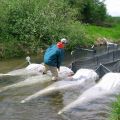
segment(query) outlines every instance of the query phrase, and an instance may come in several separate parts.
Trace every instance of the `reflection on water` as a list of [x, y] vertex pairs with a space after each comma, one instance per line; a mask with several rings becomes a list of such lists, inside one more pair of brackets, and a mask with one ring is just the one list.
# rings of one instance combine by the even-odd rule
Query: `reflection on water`
[[65, 115], [69, 117], [70, 120], [107, 120], [110, 112], [110, 104], [112, 100], [110, 100], [110, 97], [108, 100], [108, 96], [100, 99], [93, 100], [92, 102], [91, 102], [85, 105], [78, 107], [80, 106], [78, 106], [70, 112], [66, 113]]
[[[39, 90], [44, 88], [50, 84], [52, 84], [50, 82], [48, 83], [39, 85], [35, 85], [28, 87], [19, 88], [14, 90], [7, 91], [2, 93], [0, 93], [0, 120], [106, 120], [109, 114], [109, 108], [111, 100], [112, 98], [113, 100], [114, 96], [109, 96], [109, 100], [108, 97], [101, 98], [100, 100], [93, 101], [93, 102], [85, 106], [82, 107], [84, 108], [77, 108], [70, 113], [59, 115], [57, 114], [60, 109], [67, 105], [78, 97], [79, 95], [78, 89], [75, 91], [55, 93], [55, 94], [44, 97], [38, 98], [34, 100], [29, 102], [30, 103], [21, 104], [20, 101], [24, 99], [28, 96], [38, 91]], [[21, 59], [15, 59], [11, 60], [3, 61], [0, 62], [0, 73], [5, 73], [9, 71], [14, 70], [19, 67], [20, 68], [24, 67], [28, 64], [25, 62], [25, 58]], [[0, 79], [0, 87], [1, 87], [14, 83], [21, 79], [14, 77], [14, 79], [7, 77], [9, 78]], [[74, 59], [69, 55], [67, 56], [66, 56], [64, 64], [67, 65]]]
[[35, 100], [31, 102], [24, 104], [20, 104], [20, 100], [21, 100], [29, 95], [34, 93], [36, 91], [43, 88], [40, 86], [33, 86], [35, 87], [23, 88], [16, 91], [10, 91], [1, 95], [4, 97], [0, 97], [0, 105], [1, 107], [0, 112], [0, 116], [1, 120], [34, 120], [62, 120], [61, 116], [59, 116], [57, 115], [57, 111], [63, 107], [61, 103], [62, 103], [62, 98], [61, 94], [54, 95], [50, 96]]

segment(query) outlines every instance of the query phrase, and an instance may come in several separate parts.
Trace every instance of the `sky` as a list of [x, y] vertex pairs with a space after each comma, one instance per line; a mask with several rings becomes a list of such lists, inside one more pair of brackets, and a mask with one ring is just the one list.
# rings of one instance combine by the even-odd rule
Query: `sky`
[[105, 3], [106, 4], [107, 12], [109, 15], [114, 16], [119, 16], [120, 18], [120, 0], [105, 0], [104, 4]]

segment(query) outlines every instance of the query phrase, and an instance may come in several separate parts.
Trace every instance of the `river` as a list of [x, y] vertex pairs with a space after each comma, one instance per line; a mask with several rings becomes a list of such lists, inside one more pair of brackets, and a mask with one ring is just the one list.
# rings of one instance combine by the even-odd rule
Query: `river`
[[[83, 108], [74, 110], [72, 113], [63, 115], [59, 115], [57, 114], [63, 107], [67, 105], [71, 102], [75, 100], [78, 96], [80, 94], [78, 90], [74, 91], [61, 92], [55, 93], [55, 94], [40, 98], [38, 98], [30, 102], [23, 104], [20, 103], [21, 100], [34, 93], [41, 89], [45, 88], [47, 86], [52, 83], [48, 82], [50, 83], [39, 84], [28, 87], [24, 87], [13, 90], [5, 91], [7, 92], [0, 93], [0, 120], [105, 120], [108, 118], [109, 114], [111, 100], [114, 99], [114, 96], [110, 95], [108, 100], [107, 96], [98, 100], [97, 100]], [[27, 64], [24, 57], [20, 59], [12, 59], [8, 60], [0, 61], [0, 73], [6, 73], [6, 72], [25, 67]], [[6, 86], [10, 84], [15, 83], [16, 79], [8, 78], [7, 77], [4, 81], [3, 78], [0, 83], [0, 87]], [[63, 64], [67, 66], [76, 58], [70, 55], [71, 54], [66, 54], [66, 56], [65, 60]], [[42, 58], [36, 57], [37, 56], [32, 56], [32, 62], [42, 63]], [[82, 57], [82, 53], [80, 57]], [[17, 81], [21, 81], [19, 80], [17, 80]]]

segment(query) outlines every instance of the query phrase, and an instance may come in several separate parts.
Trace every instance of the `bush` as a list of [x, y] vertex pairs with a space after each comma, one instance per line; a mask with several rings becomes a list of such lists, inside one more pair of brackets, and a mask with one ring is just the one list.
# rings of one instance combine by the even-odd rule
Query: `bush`
[[112, 105], [112, 109], [110, 117], [110, 120], [120, 120], [120, 96], [118, 96], [117, 99], [117, 101], [113, 102]]
[[[26, 51], [30, 51], [32, 55], [33, 54], [36, 53], [39, 48], [44, 48], [45, 50], [46, 45], [49, 45], [56, 42], [63, 37], [67, 38], [71, 40], [72, 40], [71, 45], [67, 47], [69, 48], [73, 48], [76, 44], [84, 44], [84, 37], [85, 35], [83, 31], [80, 26], [81, 26], [80, 23], [76, 23], [74, 19], [74, 18], [76, 14], [76, 10], [72, 9], [68, 4], [68, 3], [63, 0], [55, 0], [57, 1], [51, 0], [15, 0], [17, 1], [11, 0], [2, 0], [2, 4], [0, 4], [1, 12], [2, 13], [3, 11], [4, 15], [1, 15], [0, 22], [2, 23], [0, 26], [1, 35], [0, 39], [1, 43], [5, 43], [4, 50], [4, 55], [11, 56], [12, 58], [12, 54], [14, 56], [26, 55]], [[14, 44], [15, 48], [13, 50], [12, 48]], [[23, 46], [21, 50], [19, 46]], [[75, 26], [76, 27], [78, 28], [76, 30]], [[24, 49], [28, 49], [29, 50], [24, 50]], [[79, 25], [79, 27], [76, 26]], [[9, 46], [11, 45], [12, 47]], [[6, 48], [7, 45], [7, 50]]]
[[71, 23], [67, 29], [66, 31], [67, 31], [68, 38], [70, 42], [69, 47], [69, 49], [73, 49], [77, 46], [82, 46], [87, 47], [93, 44], [94, 41], [90, 39], [90, 37], [86, 34], [85, 30], [86, 31], [84, 27], [84, 25], [83, 25], [78, 22], [73, 22], [75, 23]]

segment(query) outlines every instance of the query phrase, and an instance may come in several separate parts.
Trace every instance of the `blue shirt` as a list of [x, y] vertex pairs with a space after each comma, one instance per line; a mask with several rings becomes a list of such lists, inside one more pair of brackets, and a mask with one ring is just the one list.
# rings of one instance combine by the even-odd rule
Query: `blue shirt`
[[56, 44], [52, 45], [51, 45], [46, 51], [44, 55], [44, 63], [50, 66], [56, 67], [59, 68], [61, 64], [62, 60], [63, 62], [64, 54], [64, 49], [62, 48], [58, 48]]

